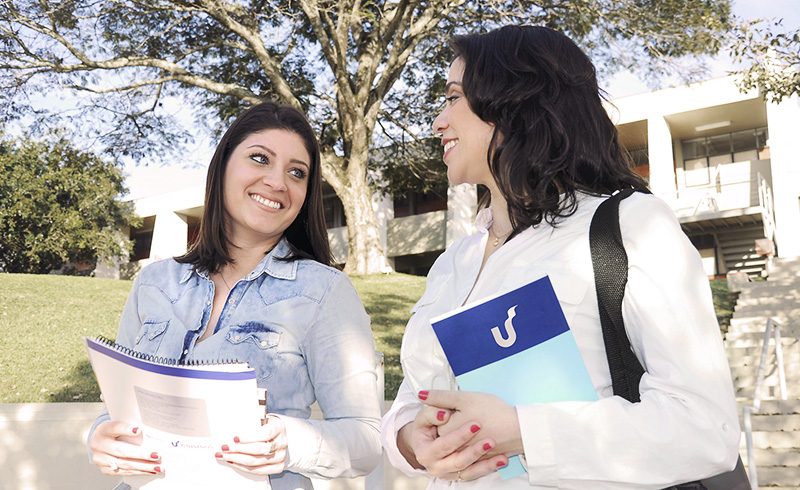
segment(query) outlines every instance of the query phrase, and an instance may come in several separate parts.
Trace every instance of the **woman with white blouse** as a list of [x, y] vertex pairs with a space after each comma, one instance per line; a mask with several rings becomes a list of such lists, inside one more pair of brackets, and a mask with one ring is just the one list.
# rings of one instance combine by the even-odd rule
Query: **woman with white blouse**
[[[509, 26], [487, 33], [454, 39], [455, 58], [448, 73], [445, 106], [433, 123], [441, 138], [450, 184], [480, 184], [488, 190], [488, 203], [476, 216], [477, 233], [458, 241], [439, 257], [428, 275], [426, 292], [414, 307], [403, 340], [401, 359], [405, 377], [392, 408], [382, 420], [382, 442], [392, 464], [410, 475], [426, 475], [432, 480], [428, 488], [503, 489], [554, 488], [599, 489], [663, 488], [729, 471], [736, 463], [740, 433], [732, 384], [709, 289], [698, 253], [683, 233], [669, 206], [650, 194], [636, 193], [620, 203], [619, 222], [628, 261], [628, 280], [621, 309], [630, 343], [645, 372], [639, 385], [642, 401], [633, 403], [613, 394], [598, 310], [589, 240], [589, 227], [596, 208], [616, 190], [646, 187], [646, 183], [632, 171], [599, 94], [594, 68], [588, 57], [567, 37], [548, 28]], [[512, 290], [548, 275], [597, 395], [597, 401], [569, 401], [514, 406], [486, 393], [461, 391], [431, 325], [431, 319], [469, 303]], [[496, 472], [518, 454], [526, 471], [523, 475], [505, 480]]]

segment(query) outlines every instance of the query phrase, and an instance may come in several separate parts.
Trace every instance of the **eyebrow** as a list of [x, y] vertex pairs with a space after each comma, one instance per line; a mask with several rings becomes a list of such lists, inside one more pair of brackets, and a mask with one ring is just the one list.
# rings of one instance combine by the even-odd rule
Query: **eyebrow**
[[462, 83], [461, 82], [451, 81], [447, 83], [445, 87], [445, 93], [446, 93], [454, 86], [462, 87]]
[[[267, 147], [260, 144], [254, 144], [247, 147], [247, 148], [251, 148], [256, 147], [260, 148], [267, 152], [274, 157], [278, 156], [274, 151]], [[290, 163], [301, 164], [305, 166], [310, 170], [310, 165], [304, 161], [299, 159], [290, 159]]]

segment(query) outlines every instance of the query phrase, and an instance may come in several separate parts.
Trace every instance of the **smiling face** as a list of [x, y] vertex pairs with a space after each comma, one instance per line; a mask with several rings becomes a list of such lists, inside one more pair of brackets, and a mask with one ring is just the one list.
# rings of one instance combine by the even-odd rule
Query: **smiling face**
[[454, 185], [465, 183], [490, 185], [494, 183], [488, 164], [488, 151], [494, 131], [494, 126], [480, 119], [470, 108], [461, 84], [464, 71], [464, 64], [461, 58], [456, 58], [451, 65], [448, 75], [445, 95], [446, 101], [444, 108], [433, 122], [433, 132], [440, 133], [444, 152], [443, 158], [446, 165], [449, 182]]
[[223, 190], [227, 237], [230, 243], [240, 246], [247, 244], [264, 244], [268, 249], [279, 241], [284, 232], [297, 217], [306, 199], [311, 158], [301, 137], [291, 131], [280, 129], [267, 129], [248, 135], [231, 153], [225, 169]]

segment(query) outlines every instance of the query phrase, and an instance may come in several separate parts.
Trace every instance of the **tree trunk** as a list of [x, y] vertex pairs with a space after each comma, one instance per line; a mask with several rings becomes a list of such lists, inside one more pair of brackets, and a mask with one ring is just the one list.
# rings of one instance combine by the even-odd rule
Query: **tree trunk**
[[368, 150], [366, 144], [354, 145], [354, 149], [348, 157], [340, 157], [330, 152], [324, 152], [322, 156], [322, 176], [332, 187], [342, 202], [347, 223], [348, 253], [344, 271], [349, 274], [360, 275], [388, 272], [392, 270], [381, 242], [380, 227], [372, 204], [374, 191], [369, 185], [367, 175]]
[[347, 222], [348, 242], [348, 256], [344, 271], [349, 274], [361, 275], [379, 273], [391, 271], [380, 237], [380, 229], [372, 203], [373, 192], [365, 179], [351, 179], [345, 191], [339, 194], [342, 200]]

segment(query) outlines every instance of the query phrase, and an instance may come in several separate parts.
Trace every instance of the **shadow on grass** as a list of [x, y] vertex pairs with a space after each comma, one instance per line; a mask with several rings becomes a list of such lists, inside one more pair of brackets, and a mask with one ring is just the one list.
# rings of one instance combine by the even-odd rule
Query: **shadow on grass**
[[406, 297], [396, 294], [382, 294], [378, 293], [372, 295], [371, 300], [366, 308], [370, 315], [374, 335], [378, 344], [378, 349], [383, 351], [384, 357], [384, 371], [385, 387], [384, 394], [386, 399], [394, 399], [403, 377], [399, 354], [405, 325], [410, 315], [409, 308], [413, 303]]
[[83, 360], [75, 366], [64, 381], [66, 385], [61, 390], [49, 394], [49, 401], [54, 402], [100, 402], [100, 390], [98, 386], [91, 366], [88, 360]]
[[[380, 341], [379, 350], [384, 350], [385, 380], [385, 398], [393, 399], [402, 380], [402, 372], [399, 352], [402, 341], [402, 334], [409, 315], [409, 300], [397, 294], [377, 294], [367, 309], [371, 317], [374, 334]], [[50, 402], [100, 402], [100, 391], [90, 364], [86, 359], [74, 366], [63, 382], [65, 386], [58, 391], [50, 393], [48, 397]]]

